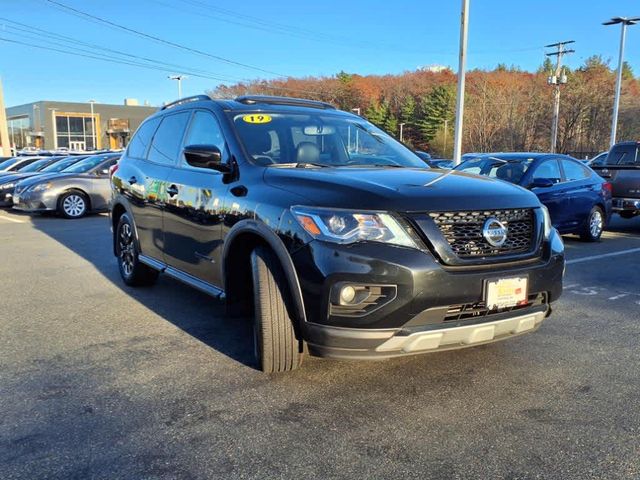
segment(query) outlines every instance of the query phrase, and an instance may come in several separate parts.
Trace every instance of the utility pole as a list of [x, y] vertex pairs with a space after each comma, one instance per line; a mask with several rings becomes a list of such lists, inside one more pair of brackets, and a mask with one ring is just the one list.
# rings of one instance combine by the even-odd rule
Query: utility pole
[[619, 53], [616, 88], [614, 102], [610, 141], [610, 147], [613, 147], [616, 142], [618, 115], [621, 88], [624, 51], [625, 44], [626, 30], [626, 26], [634, 25], [640, 21], [640, 17], [629, 18], [623, 17], [614, 17], [609, 21], [602, 24], [607, 25], [621, 24], [621, 35]]
[[400, 123], [399, 126], [400, 130], [399, 131], [399, 136], [400, 142], [403, 142], [403, 128], [405, 124], [406, 123]]
[[4, 103], [2, 83], [0, 78], [0, 153], [4, 156], [11, 156], [11, 148], [10, 139], [7, 126], [7, 121], [5, 107]]
[[466, 54], [467, 46], [468, 28], [469, 0], [462, 0], [461, 15], [460, 42], [458, 77], [456, 108], [454, 135], [454, 164], [458, 166], [461, 162], [462, 138], [462, 132], [464, 108], [465, 82]]
[[97, 143], [97, 137], [95, 120], [94, 111], [94, 105], [97, 101], [93, 99], [87, 100], [90, 104], [91, 108], [92, 130], [93, 142], [92, 140], [93, 146], [93, 151], [98, 150]]
[[554, 44], [546, 45], [545, 48], [550, 48], [555, 47], [557, 51], [545, 54], [547, 57], [556, 56], [556, 65], [555, 70], [548, 78], [548, 84], [554, 86], [553, 99], [553, 117], [552, 121], [551, 150], [552, 154], [556, 152], [559, 121], [560, 95], [560, 87], [567, 83], [567, 77], [563, 70], [562, 61], [564, 55], [570, 53], [574, 53], [575, 50], [565, 48], [565, 45], [575, 43], [572, 39], [571, 41], [559, 42]]
[[182, 80], [188, 78], [188, 76], [184, 75], [171, 75], [167, 77], [167, 78], [171, 80], [176, 80], [178, 84], [178, 99], [182, 99], [182, 89], [181, 84]]

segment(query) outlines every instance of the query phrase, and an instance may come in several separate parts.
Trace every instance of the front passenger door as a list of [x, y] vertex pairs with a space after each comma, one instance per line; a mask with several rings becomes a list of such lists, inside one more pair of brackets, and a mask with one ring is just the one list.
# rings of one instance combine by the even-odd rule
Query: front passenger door
[[[221, 270], [222, 230], [222, 208], [228, 187], [223, 181], [223, 174], [211, 169], [192, 167], [180, 153], [177, 167], [169, 173], [168, 188], [177, 193], [167, 198], [164, 214], [165, 248], [165, 258], [168, 265], [217, 287], [222, 288]], [[218, 121], [211, 111], [196, 110], [193, 114], [183, 145], [216, 145], [222, 153], [222, 161], [226, 162], [229, 158], [228, 150]]]
[[567, 217], [568, 201], [559, 164], [557, 159], [549, 159], [543, 161], [535, 167], [531, 177], [532, 180], [539, 179], [550, 179], [553, 183], [551, 187], [532, 188], [532, 192], [536, 194], [541, 202], [548, 208], [552, 223], [554, 227], [561, 231], [565, 229], [568, 221]]

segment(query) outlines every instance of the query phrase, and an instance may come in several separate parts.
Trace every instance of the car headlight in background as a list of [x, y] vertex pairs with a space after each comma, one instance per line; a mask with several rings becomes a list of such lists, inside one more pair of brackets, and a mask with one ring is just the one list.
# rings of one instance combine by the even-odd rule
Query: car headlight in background
[[8, 184], [4, 184], [0, 185], [0, 190], [10, 190], [14, 189], [16, 184], [14, 183], [6, 183]]
[[387, 243], [409, 247], [418, 248], [415, 241], [411, 237], [406, 230], [394, 217], [387, 213], [379, 212], [353, 211], [312, 207], [294, 206], [291, 210], [295, 218], [305, 230], [314, 238], [330, 242], [346, 244], [362, 241], [373, 241]]
[[52, 183], [50, 182], [46, 182], [48, 183], [35, 184], [37, 185], [32, 186], [29, 190], [33, 192], [37, 192], [47, 190], [51, 188], [52, 187]]
[[544, 237], [547, 241], [550, 237], [551, 233], [553, 227], [552, 226], [550, 215], [548, 210], [546, 206], [542, 205], [541, 207], [542, 209], [544, 221]]

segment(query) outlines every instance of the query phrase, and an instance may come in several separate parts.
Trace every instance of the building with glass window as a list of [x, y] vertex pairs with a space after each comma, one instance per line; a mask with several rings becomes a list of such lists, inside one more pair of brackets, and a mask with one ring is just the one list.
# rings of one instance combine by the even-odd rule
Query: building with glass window
[[143, 120], [157, 111], [157, 107], [139, 106], [135, 100], [126, 100], [124, 105], [117, 105], [94, 103], [80, 103], [49, 101], [42, 101], [6, 108], [10, 145], [18, 150], [27, 147], [50, 150], [65, 148], [78, 151], [100, 149], [117, 149], [125, 147], [134, 131]]

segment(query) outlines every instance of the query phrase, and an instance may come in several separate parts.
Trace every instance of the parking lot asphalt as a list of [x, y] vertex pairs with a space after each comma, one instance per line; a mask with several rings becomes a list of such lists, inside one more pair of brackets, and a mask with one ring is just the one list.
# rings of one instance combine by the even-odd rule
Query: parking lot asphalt
[[253, 369], [249, 322], [225, 318], [223, 306], [213, 299], [164, 276], [153, 288], [133, 289], [123, 286], [111, 250], [107, 216], [99, 215], [75, 221], [22, 215], [0, 210], [0, 479], [33, 479], [368, 478], [596, 479], [640, 478], [640, 218], [628, 222], [617, 217], [602, 242], [589, 245], [569, 237], [565, 240], [569, 262], [563, 298], [557, 303], [552, 317], [535, 333], [499, 343], [463, 350], [374, 362], [350, 362], [307, 358], [302, 368], [286, 375], [268, 376]]

